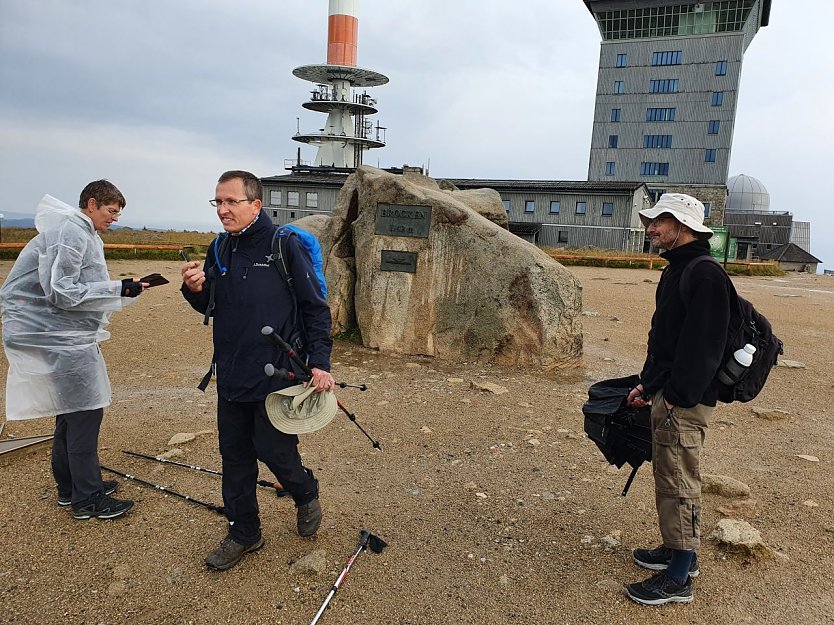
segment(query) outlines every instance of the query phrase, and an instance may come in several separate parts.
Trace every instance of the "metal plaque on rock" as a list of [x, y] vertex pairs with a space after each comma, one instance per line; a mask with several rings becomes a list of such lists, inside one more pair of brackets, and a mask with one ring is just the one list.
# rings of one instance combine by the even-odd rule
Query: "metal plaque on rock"
[[428, 238], [431, 219], [432, 207], [420, 205], [399, 205], [379, 203], [377, 207], [376, 226], [375, 235], [400, 236], [420, 238]]
[[417, 259], [418, 256], [416, 252], [411, 252], [391, 250], [382, 250], [381, 255], [381, 271], [396, 271], [401, 272], [416, 273]]

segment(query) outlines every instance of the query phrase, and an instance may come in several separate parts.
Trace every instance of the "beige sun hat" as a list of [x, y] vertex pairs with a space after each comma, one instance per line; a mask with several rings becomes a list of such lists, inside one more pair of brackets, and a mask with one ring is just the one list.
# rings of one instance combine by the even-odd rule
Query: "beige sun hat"
[[651, 220], [664, 213], [669, 213], [678, 221], [698, 234], [713, 236], [713, 230], [704, 225], [705, 209], [703, 204], [693, 196], [677, 193], [663, 193], [653, 208], [638, 211], [644, 227], [648, 227]]
[[331, 391], [315, 392], [315, 386], [311, 385], [308, 387], [301, 384], [270, 393], [265, 400], [265, 407], [267, 415], [272, 425], [278, 430], [287, 434], [301, 434], [313, 432], [326, 426], [333, 418], [337, 411], [337, 400]]

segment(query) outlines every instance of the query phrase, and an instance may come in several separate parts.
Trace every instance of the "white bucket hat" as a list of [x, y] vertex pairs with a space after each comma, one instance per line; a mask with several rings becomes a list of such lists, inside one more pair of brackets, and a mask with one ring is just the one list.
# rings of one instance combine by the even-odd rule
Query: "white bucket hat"
[[712, 230], [703, 224], [705, 213], [704, 205], [697, 199], [688, 195], [677, 193], [663, 193], [653, 208], [638, 211], [644, 227], [648, 227], [651, 220], [664, 213], [668, 213], [681, 223], [697, 233], [710, 236], [714, 234]]
[[337, 400], [331, 391], [315, 392], [315, 386], [311, 385], [308, 387], [301, 384], [270, 393], [265, 400], [265, 407], [267, 415], [272, 425], [278, 430], [287, 434], [301, 434], [313, 432], [326, 426], [333, 418], [337, 411]]

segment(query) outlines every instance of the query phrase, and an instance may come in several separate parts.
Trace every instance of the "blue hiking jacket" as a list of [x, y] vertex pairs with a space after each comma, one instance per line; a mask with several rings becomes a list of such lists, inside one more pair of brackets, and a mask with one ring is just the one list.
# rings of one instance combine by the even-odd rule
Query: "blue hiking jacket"
[[[184, 284], [181, 289], [184, 297], [196, 311], [205, 314], [209, 301], [209, 279], [216, 280], [213, 331], [218, 395], [228, 401], [261, 401], [271, 392], [295, 383], [267, 377], [264, 372], [264, 364], [271, 363], [277, 368], [291, 369], [287, 355], [261, 334], [261, 327], [271, 326], [287, 341], [295, 328], [291, 294], [271, 260], [274, 225], [263, 210], [256, 221], [239, 236], [228, 236], [228, 244], [218, 246], [222, 251], [215, 270], [214, 245], [210, 246], [204, 266], [208, 279], [200, 293], [192, 293]], [[305, 325], [309, 366], [329, 371], [332, 344], [330, 310], [322, 294], [307, 250], [297, 236], [289, 236], [286, 248], [288, 267], [295, 281], [295, 292], [298, 306]]]

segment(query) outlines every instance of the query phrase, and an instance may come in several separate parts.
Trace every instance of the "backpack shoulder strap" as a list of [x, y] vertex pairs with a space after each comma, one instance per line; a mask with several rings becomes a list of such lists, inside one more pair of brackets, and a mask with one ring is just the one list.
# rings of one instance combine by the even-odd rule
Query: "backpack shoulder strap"
[[693, 258], [682, 271], [679, 286], [679, 292], [682, 300], [685, 302], [689, 301], [691, 293], [691, 274], [696, 266], [704, 262], [711, 262], [720, 266], [717, 260], [707, 255], [703, 255]]
[[203, 321], [204, 325], [209, 325], [209, 320], [213, 312], [215, 305], [215, 299], [216, 281], [218, 277], [227, 274], [228, 268], [221, 262], [229, 243], [229, 238], [227, 233], [220, 233], [214, 240], [210, 246], [208, 257], [213, 251], [214, 262], [207, 266], [206, 270], [209, 292], [209, 299]]
[[273, 238], [272, 247], [272, 260], [274, 265], [282, 279], [288, 287], [294, 299], [295, 297], [295, 284], [294, 279], [288, 265], [288, 256], [286, 244], [286, 239], [295, 234], [291, 229], [280, 227], [276, 227]]

